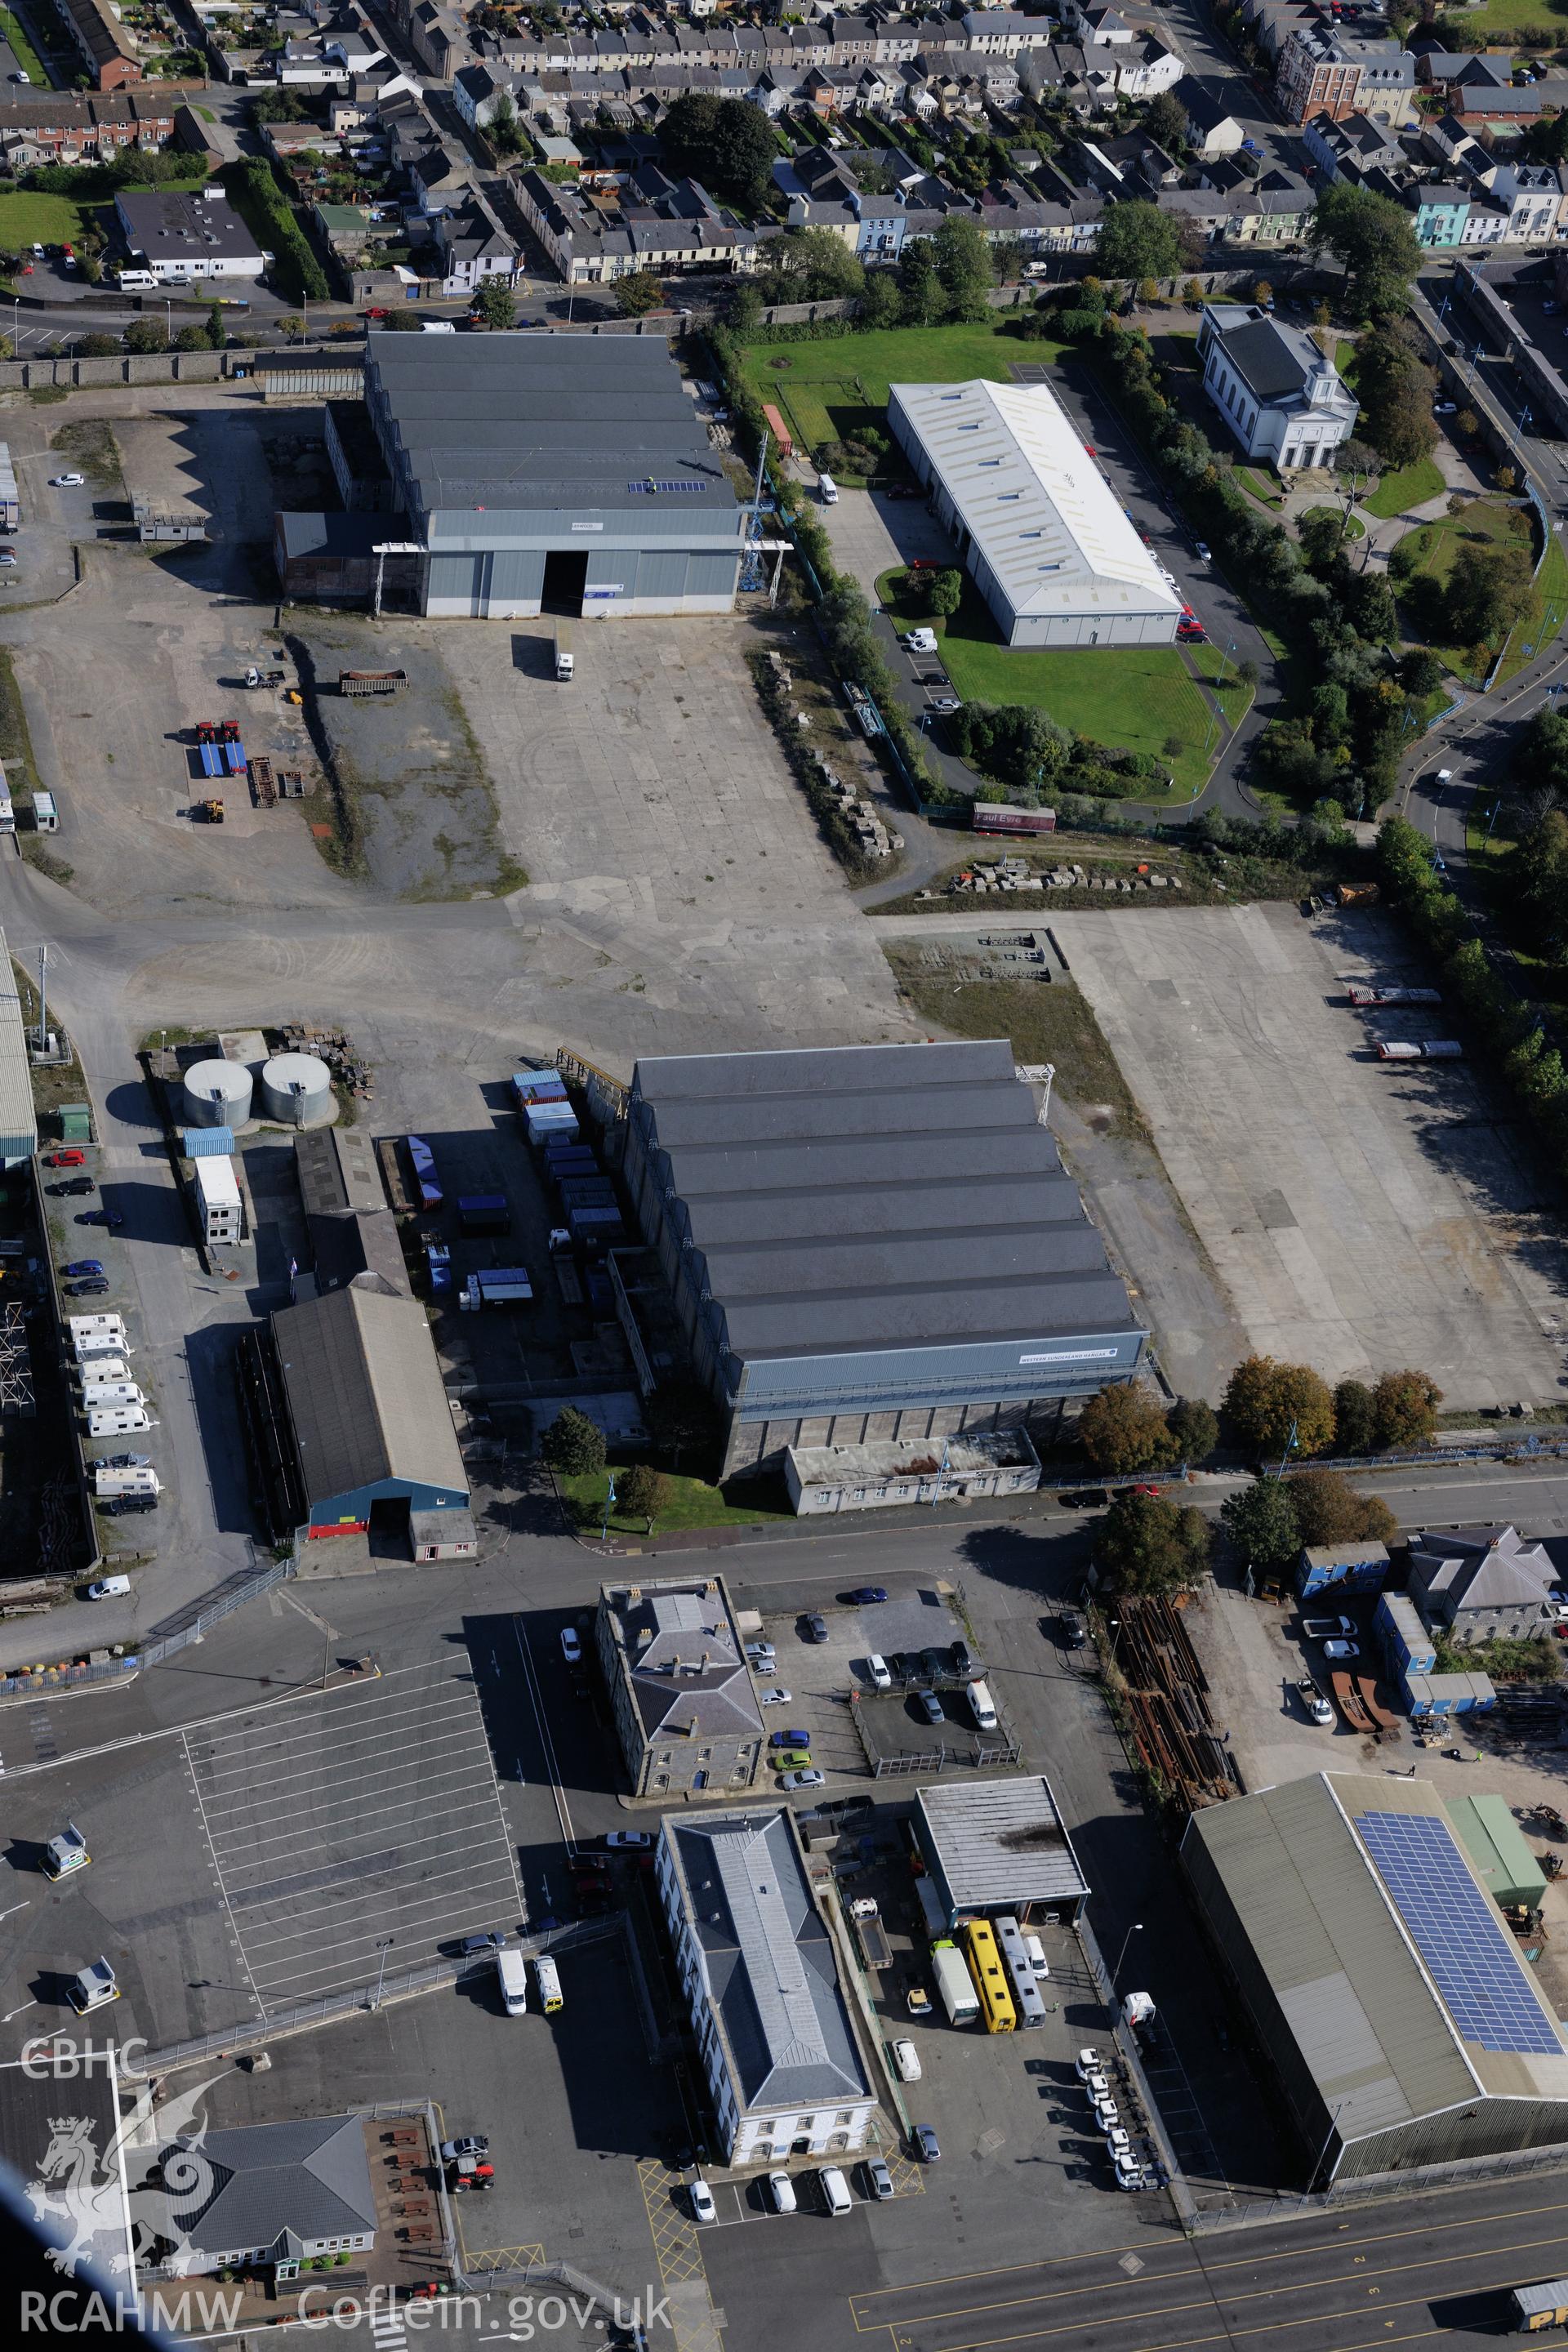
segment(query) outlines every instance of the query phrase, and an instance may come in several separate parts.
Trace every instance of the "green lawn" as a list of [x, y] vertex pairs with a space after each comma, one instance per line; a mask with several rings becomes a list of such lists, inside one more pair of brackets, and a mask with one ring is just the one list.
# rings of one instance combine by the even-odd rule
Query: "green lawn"
[[[742, 1482], [735, 1486], [736, 1503], [731, 1504], [723, 1490], [683, 1475], [666, 1474], [670, 1490], [669, 1505], [655, 1522], [654, 1535], [694, 1528], [749, 1526], [793, 1517], [782, 1494], [763, 1478]], [[607, 1476], [605, 1473], [570, 1476], [557, 1475], [557, 1484], [565, 1503], [583, 1526], [603, 1526]], [[609, 1517], [610, 1531], [647, 1538], [647, 1518], [627, 1517], [617, 1507]], [[618, 1477], [624, 1465], [615, 1465], [611, 1467]]]
[[[89, 230], [100, 225], [98, 216], [110, 208], [97, 201], [79, 201], [67, 197], [26, 190], [0, 195], [0, 247], [18, 249], [37, 243], [79, 245]], [[206, 184], [205, 174], [194, 170], [189, 176], [159, 184], [162, 191], [196, 190]], [[82, 323], [62, 320], [61, 325]]]
[[1282, 497], [1277, 485], [1270, 482], [1269, 478], [1252, 468], [1243, 466], [1234, 467], [1235, 476], [1248, 494], [1268, 508], [1278, 510], [1282, 505]]
[[19, 68], [27, 72], [34, 86], [47, 91], [51, 86], [48, 75], [28, 39], [13, 10], [0, 5], [0, 34], [9, 45], [15, 55]]
[[[894, 589], [904, 574], [894, 570], [879, 577], [876, 593], [896, 630], [929, 625], [937, 635], [945, 667], [956, 691], [966, 701], [1038, 705], [1061, 725], [1108, 747], [1151, 754], [1175, 779], [1172, 788], [1151, 787], [1138, 797], [1144, 805], [1182, 804], [1196, 797], [1207, 780], [1220, 739], [1211, 712], [1188, 670], [1184, 651], [1174, 646], [1029, 649], [1002, 645], [989, 612], [968, 581], [958, 614], [947, 620], [903, 610]], [[1238, 722], [1252, 697], [1238, 682], [1219, 698], [1232, 726]], [[1201, 674], [1211, 678], [1218, 673], [1223, 650], [1207, 645], [1190, 649]], [[1171, 737], [1182, 740], [1182, 751], [1169, 754], [1163, 746]]]
[[1549, 535], [1545, 555], [1536, 577], [1531, 610], [1512, 633], [1495, 683], [1501, 687], [1521, 668], [1531, 662], [1559, 632], [1568, 613], [1568, 560], [1560, 537], [1554, 531]]
[[1428, 457], [1418, 460], [1415, 465], [1384, 476], [1375, 492], [1361, 501], [1366, 511], [1379, 518], [1392, 520], [1440, 494], [1445, 487], [1444, 479], [1435, 461]]
[[975, 377], [1008, 382], [1012, 366], [1021, 361], [1056, 361], [1063, 347], [1048, 341], [1025, 343], [987, 320], [979, 324], [889, 330], [822, 341], [774, 346], [762, 341], [745, 351], [742, 372], [761, 399], [777, 405], [799, 442], [808, 448], [825, 440], [848, 437], [865, 425], [884, 426], [889, 383], [896, 382], [955, 382]]
[[[1489, 42], [1501, 46], [1516, 43], [1521, 28], [1544, 29], [1552, 26], [1552, 19], [1558, 13], [1553, 0], [1489, 0], [1489, 5], [1473, 13], [1466, 13], [1461, 20], [1467, 30], [1485, 36]], [[1554, 27], [1545, 47], [1549, 51], [1560, 45], [1563, 27]]]
[[[1484, 537], [1499, 544], [1531, 545], [1531, 525], [1526, 510], [1498, 499], [1477, 499], [1454, 516], [1422, 525], [1398, 543], [1415, 549], [1420, 574], [1446, 580], [1466, 538]], [[1514, 631], [1510, 648], [1510, 673], [1534, 656], [1522, 648], [1538, 645], [1546, 600], [1538, 593], [1534, 612]], [[1555, 588], [1558, 625], [1562, 620], [1568, 581], [1560, 542], [1554, 542], [1555, 555], [1550, 550], [1540, 577], [1548, 589]], [[1470, 677], [1473, 668], [1468, 649], [1436, 645], [1431, 649], [1461, 678]]]

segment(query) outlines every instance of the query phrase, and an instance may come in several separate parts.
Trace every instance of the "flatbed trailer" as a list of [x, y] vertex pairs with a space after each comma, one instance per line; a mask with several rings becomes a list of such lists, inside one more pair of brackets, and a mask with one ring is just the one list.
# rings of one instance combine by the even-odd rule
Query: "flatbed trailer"
[[275, 804], [278, 796], [276, 783], [270, 759], [265, 755], [255, 755], [249, 762], [249, 778], [258, 805], [269, 807]]
[[395, 694], [404, 691], [409, 683], [405, 670], [374, 671], [347, 669], [340, 671], [338, 680], [340, 694], [350, 697], [363, 697]]
[[406, 1180], [398, 1138], [384, 1137], [377, 1139], [375, 1149], [388, 1201], [395, 1215], [414, 1215], [416, 1207]]

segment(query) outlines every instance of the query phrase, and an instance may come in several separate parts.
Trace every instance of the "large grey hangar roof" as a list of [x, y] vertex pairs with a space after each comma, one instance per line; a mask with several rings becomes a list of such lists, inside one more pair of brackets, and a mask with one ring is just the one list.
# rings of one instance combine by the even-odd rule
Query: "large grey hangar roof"
[[383, 405], [413, 472], [419, 504], [425, 512], [456, 509], [622, 511], [657, 528], [669, 518], [719, 509], [739, 514], [736, 499], [662, 337], [592, 337], [524, 331], [450, 339], [382, 332], [367, 339], [367, 398]]
[[665, 1820], [679, 1876], [682, 1906], [700, 1948], [710, 2003], [721, 2033], [731, 2084], [742, 2115], [867, 2098], [869, 2090], [839, 1985], [831, 1939], [814, 1903], [785, 1811], [776, 1809]]
[[1038, 1124], [1033, 1091], [1018, 1081], [1007, 1040], [642, 1059], [634, 1072], [633, 1105], [663, 1166], [735, 1356], [753, 1360], [1030, 1338], [1042, 1332], [1132, 1333], [1141, 1328], [1047, 1129]]
[[410, 1297], [391, 1296], [377, 1276], [371, 1275], [274, 1314], [273, 1333], [308, 1496], [320, 1501], [389, 1482], [441, 1490], [466, 1502], [469, 1490], [423, 1305]]
[[1182, 1852], [1196, 1891], [1222, 1934], [1243, 1934], [1343, 2140], [1353, 2141], [1487, 2096], [1568, 2102], [1568, 2047], [1531, 1972], [1428, 1783], [1325, 1772], [1204, 1810], [1190, 1820]]

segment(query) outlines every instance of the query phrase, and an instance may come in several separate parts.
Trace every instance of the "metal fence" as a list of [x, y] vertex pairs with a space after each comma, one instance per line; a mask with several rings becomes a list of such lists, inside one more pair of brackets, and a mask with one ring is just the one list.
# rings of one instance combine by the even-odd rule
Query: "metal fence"
[[[124, 2069], [128, 2079], [163, 2074], [210, 2056], [229, 2056], [273, 2039], [287, 2037], [363, 2011], [372, 2010], [456, 1983], [487, 1965], [468, 1958], [436, 1960], [424, 1968], [318, 1999], [145, 2053], [136, 2067]], [[516, 1948], [527, 1958], [579, 1948], [620, 1932], [617, 1921], [574, 1922], [533, 1937], [524, 1937]]]

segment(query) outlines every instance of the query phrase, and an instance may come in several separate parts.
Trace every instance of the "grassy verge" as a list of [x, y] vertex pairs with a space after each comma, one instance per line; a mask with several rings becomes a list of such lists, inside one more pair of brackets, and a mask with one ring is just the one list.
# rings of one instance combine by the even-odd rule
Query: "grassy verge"
[[[732, 1502], [724, 1489], [689, 1476], [666, 1472], [668, 1503], [652, 1529], [655, 1536], [688, 1529], [750, 1526], [794, 1517], [782, 1496], [776, 1503], [760, 1504], [755, 1498], [761, 1481], [740, 1482], [735, 1487], [736, 1500]], [[604, 1525], [608, 1474], [557, 1475], [557, 1484], [568, 1509], [580, 1526], [596, 1530]], [[626, 1515], [618, 1507], [608, 1515], [611, 1532], [647, 1538], [647, 1517]], [[610, 1473], [618, 1476], [626, 1465], [610, 1465]]]
[[1557, 532], [1549, 533], [1545, 552], [1534, 582], [1531, 610], [1512, 632], [1495, 682], [1499, 687], [1507, 683], [1558, 635], [1568, 614], [1568, 555]]
[[1435, 461], [1426, 457], [1412, 466], [1384, 475], [1374, 492], [1361, 501], [1366, 511], [1383, 520], [1393, 520], [1440, 494], [1445, 487], [1444, 478]]
[[18, 67], [28, 74], [34, 86], [46, 93], [50, 88], [49, 76], [29, 40], [14, 11], [0, 5], [0, 34], [14, 53]]
[[1218, 740], [1213, 719], [1177, 646], [1026, 649], [1003, 645], [990, 613], [967, 580], [959, 612], [944, 620], [915, 612], [900, 598], [901, 570], [879, 577], [876, 592], [896, 630], [927, 625], [936, 632], [947, 674], [963, 701], [1040, 707], [1060, 725], [1101, 745], [1150, 755], [1174, 779], [1167, 788], [1150, 783], [1132, 795], [1143, 805], [1183, 805], [1197, 796], [1208, 778]]
[[[30, 1072], [35, 1109], [42, 1134], [58, 1135], [58, 1129], [56, 1115], [62, 1104], [78, 1104], [89, 1099], [84, 1074], [74, 1052], [68, 1063], [56, 1066], [32, 1066]], [[22, 1020], [28, 1029], [37, 1028], [39, 1008], [36, 981], [14, 957], [11, 967], [20, 1003]], [[50, 1026], [58, 1030], [58, 1024], [51, 1018]]]
[[889, 942], [882, 949], [902, 993], [922, 1020], [962, 1037], [980, 1040], [1008, 1036], [1017, 1060], [1027, 1064], [1054, 1063], [1059, 1089], [1078, 1108], [1110, 1108], [1122, 1129], [1151, 1141], [1146, 1125], [1087, 999], [1069, 979], [1049, 982], [953, 979], [947, 971], [932, 968], [926, 951], [918, 945]]
[[1277, 488], [1270, 485], [1268, 479], [1251, 467], [1237, 465], [1234, 469], [1235, 478], [1247, 493], [1264, 506], [1274, 510], [1279, 510], [1283, 505], [1283, 497]]
[[[1531, 548], [1531, 523], [1524, 510], [1499, 499], [1478, 499], [1464, 505], [1458, 513], [1421, 525], [1398, 543], [1412, 550], [1416, 559], [1416, 577], [1446, 582], [1466, 541], [1484, 540], [1500, 546]], [[1472, 649], [1433, 644], [1431, 648], [1456, 677], [1479, 685], [1490, 664], [1482, 649], [1474, 649], [1479, 659], [1472, 657]], [[1521, 647], [1536, 644], [1536, 631], [1530, 613], [1513, 633], [1513, 643]], [[1543, 600], [1537, 595], [1532, 610], [1539, 620]], [[1562, 586], [1568, 586], [1567, 572], [1555, 574]], [[1514, 667], [1528, 657], [1521, 650]]]

